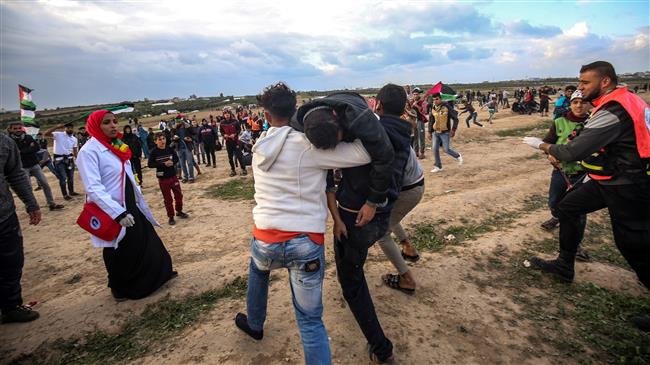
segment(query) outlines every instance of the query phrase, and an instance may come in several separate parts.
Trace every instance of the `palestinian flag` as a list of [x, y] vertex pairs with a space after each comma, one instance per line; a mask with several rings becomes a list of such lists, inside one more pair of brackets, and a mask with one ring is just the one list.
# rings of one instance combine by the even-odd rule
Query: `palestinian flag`
[[441, 95], [441, 99], [444, 101], [451, 101], [456, 100], [457, 96], [455, 90], [448, 86], [439, 81], [439, 82], [432, 87], [427, 93], [427, 95], [431, 95], [433, 94], [440, 93]]
[[[107, 110], [115, 114], [134, 112], [134, 104], [132, 103], [120, 103], [122, 104], [101, 108], [97, 110]], [[83, 114], [79, 117], [73, 120], [72, 122], [79, 120], [86, 120], [86, 118], [94, 111], [90, 111]]]
[[24, 124], [26, 128], [26, 133], [30, 135], [35, 135], [38, 133], [39, 127], [38, 123], [35, 120], [35, 114], [36, 106], [32, 100], [31, 93], [33, 90], [26, 87], [22, 85], [18, 85], [19, 91], [19, 99], [21, 116], [21, 120]]
[[122, 104], [106, 108], [106, 110], [110, 111], [114, 114], [126, 113], [133, 112], [134, 110], [134, 104], [130, 103], [124, 103]]

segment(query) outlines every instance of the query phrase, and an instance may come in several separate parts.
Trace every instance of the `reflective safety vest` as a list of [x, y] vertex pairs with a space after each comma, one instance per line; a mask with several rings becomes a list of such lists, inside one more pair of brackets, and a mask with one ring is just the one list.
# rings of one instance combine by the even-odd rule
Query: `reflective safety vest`
[[[631, 92], [624, 87], [620, 87], [596, 99], [592, 103], [596, 108], [591, 112], [592, 118], [604, 106], [611, 102], [615, 102], [621, 105], [633, 120], [637, 151], [641, 159], [646, 176], [650, 177], [650, 109], [647, 103], [637, 95]], [[580, 163], [594, 180], [609, 180], [613, 178], [614, 171], [606, 166], [607, 151], [604, 147], [591, 158], [586, 159]]]

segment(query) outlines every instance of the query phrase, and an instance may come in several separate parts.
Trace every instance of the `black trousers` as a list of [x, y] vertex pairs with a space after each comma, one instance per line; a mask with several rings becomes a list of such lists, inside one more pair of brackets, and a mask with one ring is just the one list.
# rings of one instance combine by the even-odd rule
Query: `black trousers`
[[24, 261], [23, 244], [23, 239], [17, 214], [13, 213], [9, 218], [0, 223], [0, 312], [22, 304], [21, 287], [20, 283]]
[[243, 162], [243, 157], [241, 148], [239, 143], [235, 144], [235, 143], [226, 142], [226, 147], [228, 156], [228, 160], [232, 171], [235, 171], [235, 164], [234, 160], [237, 159], [240, 168], [243, 170], [246, 168]]
[[356, 214], [339, 209], [340, 215], [346, 226], [348, 235], [341, 240], [335, 240], [334, 248], [338, 279], [342, 289], [343, 295], [349, 306], [372, 351], [383, 361], [392, 355], [393, 346], [390, 340], [386, 337], [378, 320], [372, 299], [370, 295], [364, 273], [364, 266], [369, 248], [387, 232], [390, 214], [384, 212], [376, 214], [373, 220], [363, 227], [355, 227]]
[[215, 154], [216, 146], [217, 145], [213, 144], [204, 143], [205, 155], [206, 155], [207, 165], [213, 164], [211, 165], [215, 166], [216, 164], [216, 158]]
[[650, 183], [646, 183], [622, 185], [602, 185], [592, 179], [578, 188], [569, 192], [560, 202], [557, 207], [558, 216], [560, 223], [560, 249], [571, 253], [575, 253], [583, 235], [580, 216], [607, 207], [609, 212], [616, 246], [631, 267], [636, 273], [639, 279], [646, 287], [650, 288]]

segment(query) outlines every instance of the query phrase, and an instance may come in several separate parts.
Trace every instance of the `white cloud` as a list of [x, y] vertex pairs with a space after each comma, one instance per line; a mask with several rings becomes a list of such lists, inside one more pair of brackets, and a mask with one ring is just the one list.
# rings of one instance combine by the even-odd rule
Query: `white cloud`
[[513, 63], [517, 61], [517, 56], [515, 53], [507, 51], [503, 51], [498, 55], [497, 59], [497, 63], [504, 64], [509, 63]]
[[624, 42], [624, 50], [631, 50], [635, 51], [644, 49], [645, 48], [649, 48], [650, 44], [650, 37], [644, 33], [640, 33], [635, 36], [630, 40]]
[[572, 38], [582, 38], [586, 37], [589, 33], [589, 28], [586, 22], [582, 21], [584, 22], [579, 22], [577, 23], [569, 29], [564, 32], [564, 36], [565, 35]]

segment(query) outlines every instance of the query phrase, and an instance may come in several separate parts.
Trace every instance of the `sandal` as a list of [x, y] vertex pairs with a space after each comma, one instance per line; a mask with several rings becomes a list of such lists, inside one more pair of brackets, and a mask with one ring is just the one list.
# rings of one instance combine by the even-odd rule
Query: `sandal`
[[420, 255], [418, 254], [414, 255], [410, 255], [406, 254], [402, 249], [401, 254], [404, 259], [413, 263], [419, 261], [420, 257]]
[[400, 283], [401, 279], [400, 275], [391, 274], [387, 274], [381, 277], [384, 283], [385, 284], [389, 287], [403, 292], [407, 294], [412, 295], [416, 292], [414, 288], [405, 288], [400, 286]]

